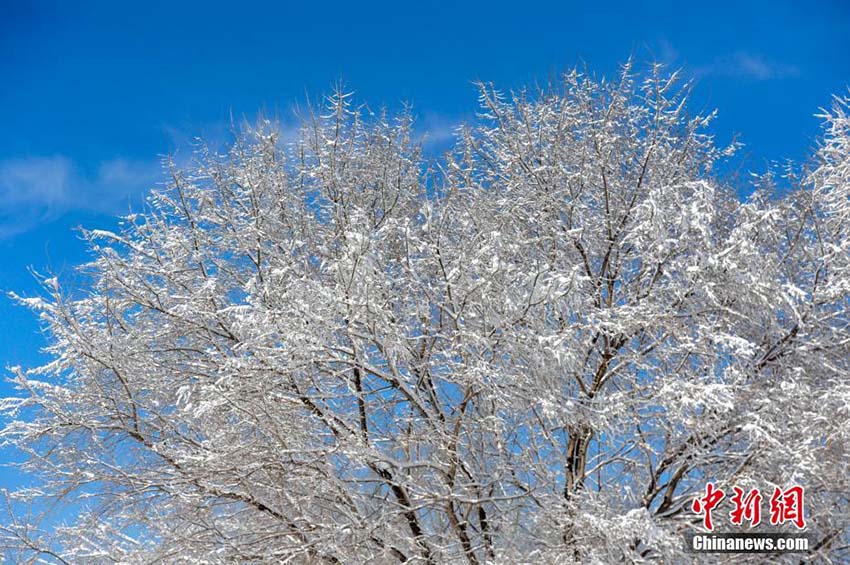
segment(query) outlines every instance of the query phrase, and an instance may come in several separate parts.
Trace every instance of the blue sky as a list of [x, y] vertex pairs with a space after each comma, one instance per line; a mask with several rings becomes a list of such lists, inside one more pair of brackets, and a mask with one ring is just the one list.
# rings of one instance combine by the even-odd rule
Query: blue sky
[[[595, 73], [611, 75], [630, 54], [644, 62], [655, 59], [683, 69], [695, 80], [694, 107], [720, 109], [715, 129], [721, 142], [739, 132], [749, 170], [764, 170], [766, 162], [807, 156], [820, 128], [814, 114], [836, 93], [846, 93], [850, 78], [850, 2], [715, 2], [708, 8], [685, 2], [497, 2], [466, 3], [404, 2], [205, 3], [39, 2], [0, 1], [0, 291], [35, 292], [29, 266], [70, 276], [72, 267], [85, 259], [85, 250], [72, 230], [73, 226], [113, 227], [113, 218], [157, 180], [159, 156], [168, 153], [186, 154], [188, 141], [198, 135], [217, 140], [226, 138], [231, 117], [253, 119], [259, 110], [291, 124], [293, 104], [328, 91], [341, 78], [364, 102], [398, 108], [402, 102], [412, 102], [422, 127], [439, 139], [475, 112], [476, 94], [471, 81], [482, 78], [506, 89], [546, 81], [559, 72], [585, 61]], [[36, 364], [43, 341], [32, 316], [3, 297], [0, 301], [0, 361], [4, 366]], [[10, 389], [0, 383], [0, 395]]]

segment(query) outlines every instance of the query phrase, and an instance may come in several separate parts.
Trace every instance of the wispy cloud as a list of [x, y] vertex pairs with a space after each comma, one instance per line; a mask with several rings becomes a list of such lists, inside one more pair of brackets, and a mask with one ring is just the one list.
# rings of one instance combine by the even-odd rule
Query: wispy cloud
[[415, 125], [415, 129], [427, 151], [434, 152], [446, 151], [450, 148], [457, 137], [458, 131], [464, 122], [461, 118], [445, 116], [445, 115], [433, 113], [429, 113], [422, 116], [420, 116]]
[[680, 57], [680, 52], [672, 42], [667, 38], [662, 36], [654, 41], [643, 44], [642, 49], [638, 54], [641, 55], [645, 54], [649, 56], [650, 61], [654, 63], [660, 63], [668, 66], [678, 64]]
[[161, 168], [158, 162], [137, 161], [119, 158], [102, 162], [91, 172], [84, 171], [70, 158], [58, 155], [46, 157], [30, 157], [0, 160], [0, 237], [6, 237], [29, 230], [38, 225], [55, 219], [72, 210], [80, 210], [111, 213], [125, 209], [131, 200], [153, 187], [161, 175]]
[[717, 58], [709, 64], [694, 68], [694, 74], [698, 77], [702, 76], [715, 75], [761, 81], [781, 79], [796, 78], [800, 76], [800, 69], [796, 66], [771, 60], [760, 54], [742, 51], [733, 54]]
[[[163, 180], [163, 168], [159, 161], [145, 161], [117, 158], [103, 161], [93, 168], [84, 168], [79, 163], [65, 155], [54, 155], [0, 159], [0, 239], [27, 231], [56, 219], [71, 211], [85, 211], [112, 214], [125, 212], [132, 202], [138, 203], [141, 197]], [[444, 151], [450, 147], [461, 121], [437, 114], [427, 114], [418, 120], [416, 131], [429, 151]], [[234, 126], [221, 126], [213, 130], [214, 136], [208, 130], [203, 140], [215, 149], [225, 150], [232, 138]], [[198, 141], [176, 128], [170, 128], [167, 132], [174, 147], [187, 150], [182, 157], [174, 155], [178, 163], [185, 159]], [[295, 123], [277, 123], [276, 127], [281, 143], [297, 142], [300, 126]]]

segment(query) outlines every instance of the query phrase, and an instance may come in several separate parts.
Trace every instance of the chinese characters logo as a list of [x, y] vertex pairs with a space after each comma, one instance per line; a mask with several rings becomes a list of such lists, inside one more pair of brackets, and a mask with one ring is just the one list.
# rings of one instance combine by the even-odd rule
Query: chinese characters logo
[[[804, 505], [804, 491], [803, 487], [795, 485], [784, 490], [775, 488], [769, 500], [769, 521], [771, 525], [777, 526], [790, 522], [801, 530], [805, 528]], [[752, 527], [759, 525], [762, 520], [761, 510], [763, 497], [758, 487], [747, 492], [737, 486], [732, 486], [734, 494], [729, 498], [734, 508], [729, 514], [731, 523], [740, 526], [746, 521]], [[692, 504], [692, 511], [703, 516], [703, 525], [709, 532], [714, 530], [713, 512], [726, 497], [726, 493], [710, 482], [705, 486], [705, 494], [695, 499]]]

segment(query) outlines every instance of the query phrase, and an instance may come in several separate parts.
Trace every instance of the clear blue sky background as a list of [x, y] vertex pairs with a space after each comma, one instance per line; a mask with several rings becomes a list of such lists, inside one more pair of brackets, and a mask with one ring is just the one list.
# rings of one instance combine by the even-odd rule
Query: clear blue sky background
[[[293, 104], [328, 91], [339, 78], [370, 105], [413, 103], [422, 127], [439, 139], [476, 110], [475, 78], [491, 81], [506, 89], [543, 81], [583, 61], [597, 73], [610, 75], [633, 53], [639, 62], [655, 59], [683, 69], [696, 82], [695, 107], [720, 109], [715, 129], [722, 143], [740, 132], [750, 170], [764, 170], [766, 162], [804, 158], [813, 147], [820, 126], [813, 114], [850, 85], [850, 2], [762, 0], [712, 3], [608, 1], [578, 2], [346, 2], [257, 3], [246, 1], [167, 4], [155, 2], [23, 2], [0, 0], [0, 291], [36, 292], [28, 267], [68, 274], [86, 255], [73, 226], [114, 227], [113, 217], [158, 180], [158, 156], [168, 153], [186, 154], [188, 141], [199, 135], [217, 140], [226, 138], [231, 117], [252, 119], [260, 111], [291, 123]], [[0, 297], [0, 365], [34, 365], [43, 342], [32, 314]], [[0, 468], [0, 488], [14, 479]], [[0, 383], [0, 396], [11, 389]]]

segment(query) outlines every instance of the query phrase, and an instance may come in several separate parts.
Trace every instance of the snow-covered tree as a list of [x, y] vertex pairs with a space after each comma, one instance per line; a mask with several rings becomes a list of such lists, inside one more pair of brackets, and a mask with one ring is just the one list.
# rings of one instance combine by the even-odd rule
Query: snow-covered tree
[[793, 560], [850, 560], [850, 122], [847, 99], [835, 99], [814, 162], [793, 178], [761, 177], [745, 202], [715, 169], [735, 148], [719, 149], [707, 129], [712, 116], [689, 115], [684, 88], [657, 68], [638, 75], [628, 65], [616, 81], [599, 81], [573, 71], [552, 91], [505, 95], [485, 84], [480, 87], [481, 114], [474, 124], [458, 130], [456, 147], [442, 159], [428, 160], [414, 140], [411, 118], [372, 114], [341, 92], [329, 98], [324, 112], [305, 121], [298, 143], [283, 144], [270, 126], [248, 131], [223, 155], [204, 148], [190, 167], [168, 166], [169, 185], [152, 193], [146, 211], [127, 217], [121, 232], [84, 231], [94, 257], [71, 290], [46, 277], [43, 296], [17, 298], [41, 316], [52, 361], [41, 368], [12, 371], [19, 394], [0, 403], [6, 419], [1, 441], [27, 454], [20, 469], [36, 478], [32, 487], [8, 494], [0, 535], [8, 559], [62, 562], [546, 563], [697, 560], [683, 551], [683, 534], [703, 527], [690, 505], [709, 481], [725, 489], [803, 485], [812, 551]]

